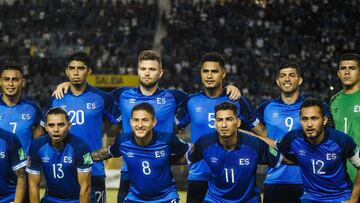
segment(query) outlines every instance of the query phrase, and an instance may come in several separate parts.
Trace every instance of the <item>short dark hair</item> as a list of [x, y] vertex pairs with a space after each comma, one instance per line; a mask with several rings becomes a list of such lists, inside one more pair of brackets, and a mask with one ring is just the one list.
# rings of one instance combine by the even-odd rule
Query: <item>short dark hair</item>
[[162, 60], [160, 54], [159, 55], [156, 51], [152, 50], [145, 50], [141, 52], [138, 57], [138, 63], [140, 63], [140, 61], [147, 60], [155, 60], [159, 63], [161, 68], [162, 68]]
[[229, 110], [233, 111], [236, 116], [237, 114], [237, 106], [229, 102], [223, 102], [215, 106], [215, 116], [217, 112], [221, 110]]
[[67, 57], [67, 65], [68, 65], [73, 61], [80, 61], [84, 63], [89, 69], [90, 67], [90, 59], [88, 55], [84, 52], [76, 52], [72, 54]]
[[320, 108], [321, 115], [324, 116], [325, 116], [324, 108], [324, 104], [321, 100], [314, 98], [308, 98], [304, 100], [301, 106], [300, 111], [301, 114], [301, 110], [304, 108], [316, 106]]
[[47, 111], [46, 116], [46, 122], [49, 115], [61, 114], [65, 116], [66, 121], [69, 122], [69, 117], [66, 111], [61, 107], [53, 107], [55, 108], [51, 108]]
[[205, 62], [209, 61], [213, 62], [217, 62], [219, 63], [221, 68], [224, 69], [225, 64], [225, 60], [223, 56], [220, 54], [216, 52], [209, 52], [207, 53], [202, 56], [201, 64], [202, 66]]
[[302, 77], [302, 74], [300, 65], [298, 63], [290, 61], [291, 62], [285, 62], [281, 63], [278, 67], [278, 77], [279, 75], [281, 70], [284, 69], [288, 68], [292, 68], [296, 70], [298, 76], [301, 77]]
[[22, 74], [23, 74], [22, 67], [20, 63], [14, 62], [8, 62], [4, 64], [1, 69], [1, 74], [6, 70], [16, 70], [20, 72]]
[[358, 66], [360, 66], [360, 55], [355, 53], [349, 52], [350, 53], [346, 53], [341, 56], [339, 62], [339, 66], [340, 68], [340, 63], [343, 61], [348, 60], [352, 60], [357, 62]]
[[138, 104], [134, 106], [131, 112], [131, 118], [133, 115], [134, 111], [143, 110], [152, 115], [153, 118], [155, 118], [155, 113], [154, 109], [152, 105], [146, 102], [144, 102], [139, 104]]

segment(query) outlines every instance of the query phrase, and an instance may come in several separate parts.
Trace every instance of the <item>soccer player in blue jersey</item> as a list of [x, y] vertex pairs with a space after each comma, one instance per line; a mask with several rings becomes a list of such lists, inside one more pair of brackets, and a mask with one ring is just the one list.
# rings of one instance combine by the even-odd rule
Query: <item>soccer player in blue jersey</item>
[[[174, 118], [177, 111], [183, 104], [186, 98], [186, 94], [184, 92], [177, 90], [167, 90], [159, 88], [159, 81], [163, 75], [164, 69], [163, 71], [161, 56], [156, 52], [152, 50], [143, 50], [138, 57], [138, 74], [140, 83], [139, 87], [133, 88], [125, 87], [119, 88], [113, 91], [112, 94], [121, 110], [122, 131], [126, 133], [131, 132], [130, 119], [132, 109], [135, 105], [143, 102], [147, 102], [153, 105], [156, 113], [157, 123], [154, 130], [159, 130], [163, 132], [172, 133], [174, 130]], [[130, 184], [127, 172], [126, 164], [123, 164], [121, 172], [121, 177], [118, 198], [118, 202], [123, 202], [129, 190]], [[238, 98], [238, 89], [229, 85], [226, 89], [227, 93], [231, 99]], [[54, 94], [60, 97], [62, 96], [62, 85]], [[63, 91], [67, 91], [65, 87]]]
[[47, 186], [45, 195], [42, 199], [41, 202], [64, 203], [74, 203], [78, 202], [82, 203], [86, 203], [90, 202], [92, 160], [90, 150], [87, 144], [81, 139], [69, 133], [71, 125], [67, 112], [59, 107], [50, 109], [47, 113], [45, 126], [47, 134], [33, 141], [31, 145], [28, 158], [29, 162], [26, 170], [29, 174], [29, 179], [30, 201], [34, 203], [40, 202], [40, 196], [39, 197], [40, 172], [43, 171], [46, 181]]
[[113, 156], [117, 157], [122, 156], [127, 164], [130, 183], [130, 189], [125, 201], [128, 202], [165, 202], [172, 203], [179, 202], [179, 198], [172, 175], [170, 163], [171, 159], [182, 158], [188, 149], [188, 145], [175, 136], [173, 133], [159, 132], [154, 129], [157, 122], [155, 115], [155, 111], [151, 104], [145, 102], [136, 105], [132, 108], [131, 113], [130, 123], [132, 130], [130, 133], [123, 133], [117, 137], [114, 144], [108, 148], [103, 149], [92, 153], [94, 160], [102, 160]]
[[[359, 148], [352, 138], [346, 134], [329, 127], [325, 127], [328, 120], [324, 113], [323, 103], [316, 99], [309, 98], [302, 103], [300, 113], [300, 121], [302, 129], [290, 131], [279, 141], [274, 142], [269, 138], [260, 137], [271, 146], [273, 146], [289, 160], [294, 162], [299, 165], [301, 172], [304, 188], [304, 192], [301, 198], [301, 203], [329, 202], [327, 203], [342, 202], [358, 202], [360, 194], [360, 175], [359, 171], [360, 165]], [[357, 168], [357, 172], [354, 185], [352, 183], [346, 169], [346, 162], [347, 158]]]
[[[303, 81], [299, 65], [295, 63], [290, 62], [288, 63], [284, 63], [279, 66], [276, 83], [280, 91], [280, 97], [265, 102], [258, 107], [257, 112], [259, 118], [266, 127], [268, 137], [275, 140], [280, 139], [289, 131], [297, 129], [301, 129], [300, 120], [300, 107], [305, 98], [300, 95], [299, 88]], [[276, 203], [280, 202], [285, 203], [293, 203], [300, 202], [300, 198], [303, 193], [302, 181], [299, 167], [297, 166], [283, 164], [277, 168], [268, 168], [264, 184], [264, 203]]]
[[[89, 57], [84, 53], [78, 52], [69, 56], [67, 60], [66, 74], [70, 82], [70, 91], [65, 94], [63, 98], [59, 99], [52, 98], [49, 104], [48, 108], [60, 106], [68, 112], [72, 126], [70, 130], [71, 133], [83, 139], [90, 147], [91, 151], [95, 151], [102, 148], [102, 132], [103, 118], [108, 118], [106, 119], [116, 125], [119, 121], [119, 109], [116, 105], [114, 100], [108, 93], [91, 86], [87, 82], [87, 77], [91, 74], [92, 70], [89, 63]], [[92, 188], [95, 192], [97, 202], [106, 202], [105, 174], [103, 162], [97, 162], [93, 164], [92, 177]]]
[[25, 170], [26, 162], [26, 156], [25, 151], [16, 135], [7, 131], [0, 129], [0, 203], [7, 203], [11, 202], [18, 203], [22, 203], [25, 197], [27, 188], [27, 178]]
[[269, 151], [269, 147], [261, 140], [244, 133], [236, 131], [240, 127], [241, 121], [238, 116], [238, 110], [236, 105], [228, 102], [219, 103], [215, 108], [215, 127], [217, 132], [208, 134], [201, 137], [195, 142], [194, 149], [188, 156], [189, 161], [193, 163], [203, 159], [209, 166], [211, 172], [211, 176], [209, 183], [208, 190], [205, 197], [205, 202], [237, 202], [261, 202], [260, 192], [256, 184], [256, 170], [258, 164], [268, 164], [274, 167], [280, 164], [281, 158], [280, 154], [274, 155]]
[[[214, 110], [216, 105], [225, 101], [229, 101], [236, 105], [238, 110], [237, 115], [244, 123], [247, 129], [250, 129], [257, 134], [265, 136], [266, 133], [262, 125], [257, 118], [255, 111], [248, 101], [245, 97], [241, 97], [237, 100], [231, 101], [225, 93], [225, 90], [223, 86], [223, 81], [226, 75], [226, 72], [224, 68], [225, 62], [224, 58], [219, 53], [213, 52], [205, 54], [202, 58], [200, 72], [204, 91], [189, 95], [184, 106], [180, 113], [177, 114], [177, 126], [180, 128], [184, 128], [191, 122], [190, 137], [190, 142], [195, 143], [202, 135], [217, 131], [214, 124], [215, 120], [215, 114]], [[207, 191], [208, 181], [211, 175], [209, 168], [204, 160], [200, 162], [192, 165], [190, 167], [188, 179], [187, 202], [202, 202]]]
[[17, 135], [20, 141], [26, 152], [28, 151], [28, 148], [32, 140], [37, 137], [43, 133], [42, 127], [40, 125], [40, 121], [42, 117], [42, 113], [40, 108], [35, 102], [25, 99], [21, 99], [22, 89], [25, 84], [25, 80], [22, 73], [22, 68], [20, 64], [12, 62], [6, 64], [2, 67], [1, 71], [0, 86], [1, 84], [2, 93], [0, 103], [0, 128], [13, 133]]

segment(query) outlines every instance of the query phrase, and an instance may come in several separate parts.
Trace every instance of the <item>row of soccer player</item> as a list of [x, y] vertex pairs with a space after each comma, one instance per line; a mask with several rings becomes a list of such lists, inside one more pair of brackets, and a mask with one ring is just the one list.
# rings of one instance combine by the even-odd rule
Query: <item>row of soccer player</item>
[[[101, 140], [103, 119], [104, 115], [111, 123], [116, 124], [122, 121], [122, 132], [130, 132], [129, 117], [129, 113], [134, 105], [142, 100], [148, 100], [155, 104], [161, 105], [163, 118], [160, 127], [165, 131], [170, 132], [169, 128], [173, 129], [174, 123], [173, 119], [168, 120], [165, 116], [174, 117], [176, 109], [179, 108], [186, 98], [186, 94], [180, 91], [173, 90], [173, 91], [162, 90], [158, 88], [158, 80], [162, 74], [161, 58], [153, 51], [144, 51], [139, 56], [139, 70], [140, 86], [137, 88], [120, 88], [112, 93], [113, 96], [122, 95], [117, 97], [116, 103], [111, 95], [87, 84], [87, 78], [91, 73], [88, 56], [83, 53], [76, 53], [68, 57], [67, 64], [65, 71], [70, 83], [70, 92], [62, 99], [58, 99], [52, 98], [49, 103], [48, 109], [55, 106], [60, 106], [68, 112], [72, 125], [71, 132], [86, 141], [92, 152], [102, 147]], [[1, 106], [1, 118], [0, 127], [17, 135], [24, 149], [25, 155], [29, 153], [30, 142], [45, 132], [39, 124], [43, 116], [40, 109], [36, 103], [22, 98], [21, 97], [22, 88], [25, 82], [20, 65], [15, 63], [7, 63], [1, 70], [2, 99]], [[106, 197], [105, 188], [105, 175], [103, 163], [99, 162], [92, 167], [92, 188], [95, 192], [97, 202], [104, 202]], [[15, 181], [9, 181], [16, 179], [13, 172], [11, 176], [4, 172], [1, 177], [8, 183], [3, 186], [0, 194], [9, 198], [13, 198], [15, 193]], [[232, 88], [236, 98], [240, 97], [237, 88], [230, 87], [228, 89]], [[45, 121], [41, 122], [45, 127]], [[19, 184], [25, 181], [18, 181]], [[129, 186], [129, 181], [125, 181]], [[125, 95], [130, 98], [124, 98]], [[65, 193], [71, 195], [74, 193]], [[25, 176], [17, 176], [20, 178]]]
[[[219, 54], [213, 53], [206, 54], [202, 60], [201, 75], [204, 91], [199, 93], [187, 96], [183, 92], [175, 90], [163, 90], [158, 88], [158, 81], [161, 77], [163, 72], [160, 56], [152, 51], [144, 51], [139, 55], [138, 72], [140, 83], [139, 88], [120, 88], [111, 93], [115, 99], [115, 105], [108, 94], [89, 86], [86, 82], [86, 78], [91, 72], [88, 58], [83, 53], [77, 53], [69, 57], [66, 73], [70, 81], [70, 90], [61, 100], [53, 99], [48, 107], [59, 106], [65, 108], [69, 115], [72, 124], [71, 133], [83, 138], [89, 145], [93, 152], [101, 147], [101, 115], [106, 115], [113, 123], [122, 122], [123, 133], [131, 133], [130, 120], [131, 110], [137, 103], [148, 102], [154, 107], [157, 120], [155, 130], [171, 133], [174, 125], [172, 118], [176, 117], [176, 125], [181, 128], [192, 122], [191, 138], [193, 144], [201, 135], [215, 131], [215, 120], [214, 106], [224, 101], [230, 101], [227, 96], [223, 94], [224, 90], [222, 82], [226, 74], [223, 68], [224, 60]], [[238, 108], [237, 116], [244, 122], [245, 128], [250, 129], [257, 134], [265, 137], [266, 133], [260, 121], [265, 124], [269, 137], [280, 136], [293, 129], [299, 129], [299, 110], [304, 98], [299, 95], [299, 87], [302, 82], [301, 73], [297, 65], [291, 63], [280, 66], [277, 83], [281, 91], [281, 97], [266, 103], [259, 108], [258, 115], [244, 97], [236, 98], [233, 102]], [[20, 70], [4, 68], [2, 71], [3, 103], [2, 108], [6, 108], [7, 115], [18, 115], [16, 120], [7, 122], [4, 128], [16, 133], [23, 145], [26, 136], [31, 138], [31, 133], [20, 133], [16, 128], [26, 120], [36, 122], [35, 105], [25, 100], [20, 100], [21, 88], [23, 81]], [[353, 53], [344, 56], [340, 62], [340, 67], [338, 73], [339, 77], [344, 84], [344, 93], [338, 95], [331, 106], [335, 108], [336, 102], [349, 93], [346, 89], [357, 93], [359, 80], [359, 57]], [[206, 164], [191, 165], [189, 180], [188, 201], [200, 201], [197, 197], [204, 198], [207, 188], [207, 182], [211, 177], [211, 173]], [[265, 200], [278, 197], [284, 202], [284, 197], [293, 197], [294, 192], [280, 196], [274, 195], [274, 189], [281, 187], [280, 193], [289, 188], [294, 188], [302, 194], [302, 182], [285, 180], [285, 184], [292, 186], [281, 184], [281, 180], [265, 183]], [[101, 163], [95, 163], [93, 167], [92, 189], [96, 190], [97, 200], [104, 201], [105, 197], [105, 188], [103, 167]], [[120, 185], [119, 202], [122, 202], [129, 187], [129, 179], [133, 181], [126, 170], [122, 170], [122, 180]], [[345, 129], [350, 133], [350, 129], [357, 126], [349, 125], [353, 120], [344, 119], [346, 125]], [[61, 171], [62, 165], [53, 165], [53, 172]], [[27, 130], [34, 129], [34, 137], [36, 134], [37, 125], [30, 124]], [[336, 127], [340, 129], [339, 116], [334, 116]], [[16, 112], [9, 112], [11, 106], [20, 106]], [[291, 172], [286, 176], [291, 178], [299, 176]], [[16, 101], [13, 105], [7, 104], [9, 100]], [[135, 189], [131, 187], [129, 195], [133, 194]], [[29, 143], [23, 147], [28, 151]], [[235, 172], [223, 170], [228, 174]], [[2, 116], [2, 121], [9, 118]], [[342, 106], [341, 111], [336, 113], [344, 113]], [[24, 109], [31, 110], [26, 114]], [[145, 161], [142, 167], [147, 168]], [[278, 177], [286, 177], [281, 173]], [[121, 110], [121, 118], [118, 111]], [[348, 103], [345, 107], [349, 107]]]

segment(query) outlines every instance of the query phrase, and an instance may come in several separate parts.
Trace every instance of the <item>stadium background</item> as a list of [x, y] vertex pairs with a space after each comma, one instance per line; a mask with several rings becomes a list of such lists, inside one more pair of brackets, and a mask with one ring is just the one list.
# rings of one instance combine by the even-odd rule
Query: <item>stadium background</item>
[[[297, 0], [129, 0], [0, 0], [0, 63], [10, 60], [15, 60], [24, 64], [24, 74], [27, 80], [25, 92], [25, 96], [38, 102], [43, 107], [57, 84], [65, 80], [64, 69], [66, 56], [75, 51], [84, 51], [90, 54], [95, 74], [101, 74], [93, 77], [90, 82], [106, 91], [121, 86], [137, 86], [136, 70], [138, 53], [144, 49], [154, 49], [161, 52], [165, 73], [160, 82], [160, 87], [181, 89], [187, 92], [199, 91], [201, 87], [199, 73], [199, 62], [202, 54], [208, 51], [217, 51], [224, 55], [226, 60], [227, 84], [234, 84], [239, 87], [243, 95], [247, 96], [255, 106], [267, 99], [278, 96], [278, 91], [275, 85], [276, 67], [281, 61], [290, 60], [298, 62], [303, 69], [304, 83], [302, 87], [303, 94], [317, 97], [326, 101], [339, 90], [340, 86], [336, 74], [337, 60], [344, 51], [359, 51], [360, 11], [360, 2], [356, 0], [345, 0], [341, 1], [321, 0], [303, 1]], [[185, 174], [187, 170], [183, 167], [175, 167], [174, 173], [182, 190], [186, 187]], [[118, 169], [119, 160], [111, 160], [106, 163], [109, 169]], [[105, 136], [104, 143], [111, 143], [113, 138]], [[183, 136], [188, 136], [187, 130]], [[264, 169], [260, 168], [260, 175]]]

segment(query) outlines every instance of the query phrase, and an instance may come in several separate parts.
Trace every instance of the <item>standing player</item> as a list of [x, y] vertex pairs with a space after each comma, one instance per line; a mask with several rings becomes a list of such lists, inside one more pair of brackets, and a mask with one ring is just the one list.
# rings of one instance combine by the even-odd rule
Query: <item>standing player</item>
[[[275, 142], [276, 147], [284, 156], [290, 160], [297, 162], [301, 170], [304, 189], [304, 193], [302, 197], [302, 202], [358, 202], [360, 191], [360, 164], [359, 149], [353, 139], [349, 136], [341, 132], [325, 126], [328, 119], [325, 115], [322, 102], [316, 99], [306, 99], [301, 106], [300, 115], [301, 130], [294, 130], [288, 133], [282, 138], [280, 142]], [[354, 187], [346, 170], [346, 159], [350, 160], [357, 169]], [[260, 138], [263, 139], [270, 139], [268, 138]]]
[[[83, 139], [90, 147], [91, 151], [95, 151], [102, 148], [102, 132], [103, 116], [113, 123], [118, 123], [119, 114], [119, 110], [112, 97], [105, 92], [91, 86], [87, 84], [87, 77], [91, 74], [92, 70], [89, 64], [89, 58], [85, 53], [79, 52], [69, 56], [67, 60], [66, 74], [70, 82], [70, 91], [61, 99], [52, 98], [48, 108], [55, 107], [63, 107], [68, 113], [72, 127], [70, 130], [71, 133]], [[106, 202], [105, 174], [103, 162], [98, 162], [93, 165], [92, 176], [92, 188], [95, 192], [97, 202]]]
[[237, 106], [228, 102], [219, 103], [215, 108], [215, 122], [216, 132], [201, 137], [195, 142], [194, 151], [189, 154], [189, 160], [194, 163], [203, 159], [207, 164], [210, 169], [211, 173], [208, 190], [205, 197], [205, 202], [261, 202], [260, 192], [256, 184], [256, 170], [258, 164], [269, 164], [274, 167], [280, 164], [281, 159], [279, 153], [277, 157], [271, 154], [267, 145], [263, 141], [244, 133], [236, 131], [241, 123], [237, 111]]
[[35, 102], [25, 99], [21, 99], [22, 89], [25, 84], [25, 80], [23, 77], [21, 65], [16, 63], [7, 63], [2, 67], [1, 72], [1, 77], [0, 81], [2, 92], [0, 103], [0, 128], [2, 128], [17, 135], [20, 141], [26, 152], [27, 152], [31, 141], [43, 133], [42, 127], [40, 125], [40, 121], [42, 117], [42, 113], [40, 108]]
[[[304, 101], [304, 97], [300, 96], [300, 92], [299, 87], [303, 81], [299, 65], [295, 63], [284, 63], [279, 66], [276, 82], [277, 85], [280, 90], [280, 98], [269, 100], [258, 107], [257, 112], [259, 119], [265, 124], [267, 131], [267, 136], [272, 139], [277, 140], [282, 138], [289, 131], [301, 128], [300, 121], [300, 115], [299, 113], [301, 105]], [[282, 164], [277, 168], [268, 168], [266, 177], [264, 183], [264, 203], [276, 203], [280, 202], [285, 203], [293, 203], [300, 202], [300, 198], [303, 193], [302, 181], [299, 166], [294, 166]]]
[[94, 160], [102, 160], [113, 156], [117, 157], [122, 156], [127, 164], [128, 170], [128, 176], [131, 182], [129, 192], [126, 198], [126, 202], [170, 202], [172, 203], [179, 202], [179, 198], [174, 181], [172, 177], [170, 162], [171, 157], [183, 157], [188, 149], [188, 145], [180, 140], [172, 133], [158, 132], [154, 130], [157, 121], [154, 110], [151, 104], [144, 102], [134, 106], [131, 111], [131, 118], [130, 123], [132, 131], [129, 133], [123, 133], [117, 137], [114, 144], [107, 149], [107, 148], [92, 153]]
[[[214, 107], [218, 104], [225, 101], [230, 101], [228, 96], [225, 94], [225, 90], [223, 87], [223, 81], [226, 75], [224, 67], [225, 63], [224, 58], [219, 54], [215, 52], [211, 52], [204, 55], [202, 59], [200, 72], [204, 91], [190, 95], [189, 95], [182, 112], [177, 115], [177, 124], [179, 128], [184, 128], [191, 122], [190, 141], [191, 143], [195, 143], [202, 135], [217, 131], [214, 124], [215, 118]], [[209, 168], [204, 160], [200, 162], [192, 165], [191, 164], [188, 179], [187, 202], [203, 202], [207, 189], [209, 179], [211, 175]], [[237, 116], [243, 120], [247, 127], [257, 134], [265, 136], [267, 135], [256, 116], [255, 112], [248, 101], [245, 97], [241, 97], [237, 100], [231, 101], [231, 102], [236, 105], [239, 112], [237, 112]]]
[[[133, 88], [124, 87], [114, 90], [112, 94], [120, 108], [121, 112], [122, 129], [123, 133], [131, 133], [131, 128], [130, 123], [131, 111], [134, 106], [140, 103], [145, 102], [149, 103], [154, 107], [156, 115], [157, 123], [155, 127], [155, 130], [173, 134], [174, 128], [174, 118], [177, 111], [184, 103], [186, 96], [184, 92], [177, 90], [167, 90], [159, 88], [159, 81], [163, 75], [163, 71], [161, 56], [156, 52], [152, 50], [143, 50], [138, 57], [138, 75], [140, 84], [139, 87]], [[123, 202], [129, 190], [130, 185], [129, 178], [127, 174], [127, 169], [124, 163], [121, 172], [121, 177], [118, 198], [118, 202]], [[238, 97], [238, 89], [230, 86], [227, 88], [227, 92], [232, 99]], [[54, 94], [60, 97], [62, 96], [62, 86]]]
[[59, 107], [48, 110], [46, 117], [46, 122], [45, 127], [48, 134], [46, 134], [38, 139], [34, 140], [30, 147], [29, 156], [29, 163], [26, 170], [29, 174], [29, 180], [30, 202], [35, 203], [40, 202], [39, 190], [40, 178], [40, 172], [43, 171], [47, 184], [46, 193], [41, 202], [63, 203], [64, 202], [73, 203], [77, 202], [84, 203], [90, 202], [91, 184], [91, 177], [92, 161], [89, 147], [83, 140], [69, 133], [71, 125], [66, 111]]
[[[354, 139], [356, 143], [360, 143], [360, 55], [353, 53], [347, 53], [341, 56], [338, 69], [337, 74], [343, 86], [343, 90], [342, 90], [331, 98], [330, 106], [334, 121], [336, 129], [341, 131], [349, 135]], [[354, 177], [358, 170], [355, 168], [348, 162], [348, 171], [352, 178]]]
[[24, 199], [26, 193], [27, 187], [27, 178], [25, 170], [26, 162], [26, 157], [25, 152], [18, 139], [16, 135], [7, 131], [0, 129], [0, 203], [6, 203], [11, 202], [18, 203], [22, 203]]

